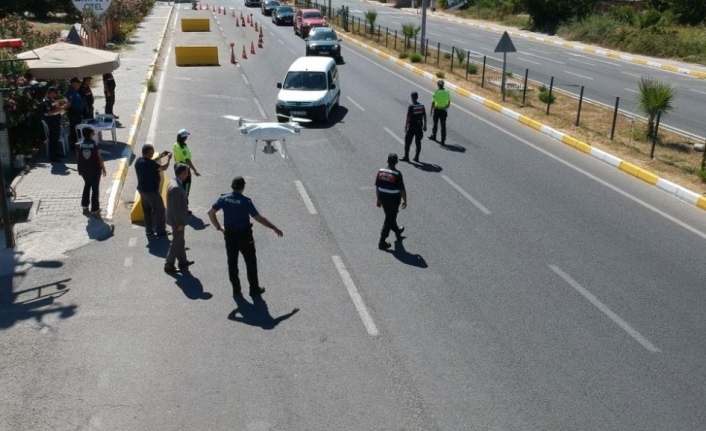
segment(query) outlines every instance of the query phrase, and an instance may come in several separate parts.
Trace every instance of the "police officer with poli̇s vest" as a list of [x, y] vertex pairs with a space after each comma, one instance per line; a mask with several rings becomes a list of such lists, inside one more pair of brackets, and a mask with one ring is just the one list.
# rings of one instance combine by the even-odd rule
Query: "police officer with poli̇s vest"
[[413, 138], [415, 141], [415, 148], [416, 150], [414, 160], [415, 162], [419, 162], [419, 157], [421, 149], [421, 141], [424, 133], [427, 129], [427, 117], [424, 105], [418, 102], [418, 92], [412, 92], [411, 94], [412, 104], [408, 107], [405, 126], [405, 153], [401, 161], [409, 162], [409, 152]]
[[398, 162], [398, 157], [396, 153], [390, 153], [388, 156], [388, 166], [379, 170], [376, 176], [375, 184], [377, 201], [376, 205], [383, 208], [385, 216], [378, 247], [381, 250], [388, 250], [392, 245], [386, 241], [391, 231], [395, 233], [397, 241], [401, 241], [404, 227], [397, 225], [397, 216], [401, 202], [403, 210], [407, 205], [407, 198], [405, 186], [401, 172], [396, 169], [396, 165]]
[[431, 107], [431, 110], [433, 114], [433, 124], [432, 133], [429, 139], [436, 141], [437, 128], [439, 120], [441, 123], [441, 137], [440, 144], [445, 146], [446, 132], [446, 127], [447, 111], [451, 103], [451, 96], [449, 91], [444, 88], [444, 81], [442, 80], [437, 81], [438, 88], [433, 95]]
[[[242, 253], [245, 261], [249, 286], [250, 296], [259, 296], [266, 291], [259, 283], [255, 245], [250, 217], [252, 217], [261, 224], [273, 230], [280, 237], [284, 236], [282, 232], [266, 218], [259, 213], [250, 199], [242, 194], [246, 183], [242, 175], [233, 179], [231, 186], [233, 192], [221, 195], [208, 212], [209, 218], [213, 226], [224, 234], [226, 248], [229, 277], [233, 290], [233, 297], [241, 295], [241, 287], [238, 268], [238, 254]], [[223, 210], [223, 227], [218, 221], [216, 214], [219, 210]]]

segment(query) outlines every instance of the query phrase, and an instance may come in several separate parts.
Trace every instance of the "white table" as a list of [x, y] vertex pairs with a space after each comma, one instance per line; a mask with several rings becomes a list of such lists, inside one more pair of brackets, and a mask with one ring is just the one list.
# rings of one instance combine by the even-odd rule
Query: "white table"
[[95, 120], [84, 120], [80, 125], [89, 125], [98, 135], [99, 139], [99, 143], [102, 143], [103, 141], [101, 132], [106, 131], [111, 131], [113, 142], [115, 144], [117, 143], [116, 134], [116, 125], [115, 121], [113, 117], [108, 115], [98, 115]]

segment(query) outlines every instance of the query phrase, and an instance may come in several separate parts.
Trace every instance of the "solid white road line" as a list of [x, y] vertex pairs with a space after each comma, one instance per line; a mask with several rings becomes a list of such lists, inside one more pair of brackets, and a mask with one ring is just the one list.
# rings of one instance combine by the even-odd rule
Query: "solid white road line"
[[289, 49], [294, 55], [298, 55], [296, 51], [290, 48]]
[[528, 50], [529, 50], [543, 54], [549, 55], [553, 55], [553, 53], [536, 49], [532, 48], [528, 48]]
[[393, 131], [386, 127], [383, 127], [386, 132], [388, 133], [397, 141], [402, 145], [404, 146], [404, 140], [395, 134]]
[[464, 41], [456, 39], [452, 39], [453, 41], [463, 44], [468, 44], [468, 41]]
[[283, 45], [284, 45], [284, 42], [280, 39], [278, 39], [278, 42]]
[[245, 84], [249, 86], [250, 84], [247, 78], [244, 74], [241, 74], [241, 78], [242, 78]]
[[619, 67], [623, 65], [621, 64], [612, 62], [599, 59], [594, 58], [593, 61], [595, 61], [613, 66]]
[[538, 62], [533, 61], [520, 57], [518, 57], [518, 61], [519, 60], [531, 63], [538, 65], [540, 65], [540, 63]]
[[624, 90], [629, 91], [627, 92], [638, 93], [638, 91], [637, 90], [625, 88]]
[[162, 66], [162, 70], [158, 85], [158, 90], [149, 126], [146, 140], [146, 144], [154, 145], [156, 131], [159, 117], [161, 101], [164, 85], [164, 81], [166, 77], [168, 68], [170, 55], [172, 47], [169, 46]]
[[[114, 179], [109, 193], [108, 202], [108, 208], [106, 217], [111, 220], [114, 214], [112, 209], [115, 208], [115, 202], [118, 197], [118, 190], [120, 189], [122, 181], [119, 179]], [[132, 148], [126, 146], [122, 152], [119, 160], [129, 160], [132, 154]]]
[[303, 200], [308, 211], [311, 215], [317, 214], [317, 211], [301, 181], [295, 181], [295, 184]]
[[[596, 182], [660, 216], [668, 220], [705, 240], [706, 240], [706, 233], [699, 230], [653, 206], [642, 200], [600, 178], [548, 151], [509, 131], [494, 122], [480, 116], [456, 104], [454, 108], [461, 111], [492, 128], [539, 152], [573, 170]], [[433, 93], [429, 88], [411, 80], [380, 64], [352, 50], [347, 48], [352, 53], [395, 76], [400, 79], [419, 89], [419, 91], [432, 95]], [[629, 91], [636, 92], [635, 90], [625, 89]]]
[[128, 247], [134, 247], [136, 244], [137, 238], [133, 237], [131, 237], [130, 239], [129, 237]]
[[621, 72], [621, 74], [629, 75], [630, 76], [639, 78], [643, 77], [641, 75], [625, 72]]
[[435, 36], [440, 37], [440, 34], [435, 33], [431, 32], [429, 32], [429, 34]]
[[486, 215], [491, 215], [492, 213], [485, 207], [479, 202], [471, 196], [457, 184], [445, 175], [441, 175], [441, 177], [462, 195], [472, 203]]
[[265, 112], [260, 102], [257, 98], [255, 98], [253, 99], [263, 119], [267, 119], [266, 113]]
[[359, 104], [350, 97], [346, 96], [348, 97], [346, 98], [358, 108], [362, 111], [365, 111], [365, 109]]
[[172, 28], [173, 31], [176, 27], [179, 13], [179, 11], [177, 8], [173, 23]]
[[359, 314], [368, 333], [373, 336], [377, 336], [379, 334], [378, 330], [361, 297], [354, 283], [340, 256], [334, 255], [332, 259], [347, 290]]
[[124, 262], [124, 266], [127, 267], [131, 267], [133, 263], [133, 258], [131, 257], [126, 257]]
[[624, 330], [651, 353], [658, 353], [660, 350], [609, 308], [592, 294], [571, 277], [555, 265], [549, 265], [550, 269], [558, 275], [583, 296], [587, 299], [602, 312], [607, 315], [610, 319]]
[[566, 63], [546, 57], [545, 57], [530, 53], [527, 53], [527, 54], [541, 59], [559, 64], [564, 64]]
[[584, 61], [579, 60], [571, 58], [569, 60], [580, 63], [594, 67], [596, 66], [595, 64]]
[[567, 71], [564, 71], [564, 73], [565, 73], [582, 78], [590, 80], [594, 80], [594, 78], [589, 77], [582, 75]]
[[704, 94], [706, 95], [706, 91], [702, 91], [693, 89], [689, 89], [692, 91], [697, 93]]

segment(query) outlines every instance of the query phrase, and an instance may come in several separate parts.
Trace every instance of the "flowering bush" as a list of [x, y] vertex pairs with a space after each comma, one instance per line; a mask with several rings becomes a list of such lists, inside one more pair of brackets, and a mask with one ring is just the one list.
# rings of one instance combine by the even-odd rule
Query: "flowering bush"
[[124, 41], [127, 37], [150, 11], [156, 0], [112, 0], [109, 8], [106, 14], [107, 18], [117, 19], [120, 23], [120, 33], [116, 37], [117, 41]]

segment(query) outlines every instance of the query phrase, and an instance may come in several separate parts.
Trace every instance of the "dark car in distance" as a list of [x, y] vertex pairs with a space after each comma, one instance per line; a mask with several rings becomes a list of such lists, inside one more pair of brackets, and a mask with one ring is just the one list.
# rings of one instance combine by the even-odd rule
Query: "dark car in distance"
[[261, 11], [263, 15], [271, 15], [273, 11], [276, 7], [280, 6], [279, 2], [275, 0], [266, 0], [268, 1], [263, 1], [261, 5]]
[[329, 27], [313, 27], [310, 31], [306, 40], [306, 56], [328, 56], [333, 58], [338, 63], [342, 63], [341, 50], [341, 39], [339, 39], [335, 31]]
[[244, 4], [246, 7], [255, 6], [259, 6], [261, 5], [261, 1], [259, 0], [244, 0]]
[[279, 6], [273, 9], [271, 13], [272, 17], [272, 22], [277, 25], [286, 24], [293, 24], [294, 15], [294, 11], [291, 7], [287, 6]]

